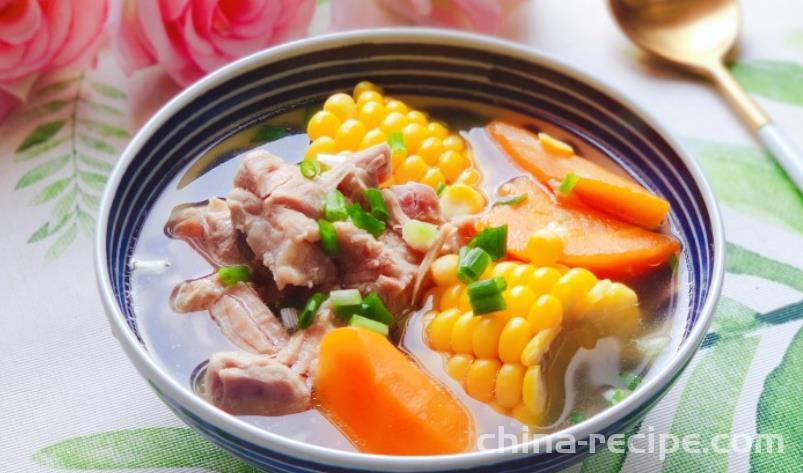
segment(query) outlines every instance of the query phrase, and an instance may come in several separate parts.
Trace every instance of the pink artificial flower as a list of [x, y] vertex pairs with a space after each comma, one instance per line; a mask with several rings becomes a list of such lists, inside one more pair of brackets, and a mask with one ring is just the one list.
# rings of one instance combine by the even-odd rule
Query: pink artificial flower
[[120, 66], [129, 75], [137, 70], [158, 64], [179, 84], [188, 85], [204, 75], [240, 57], [272, 45], [305, 35], [315, 9], [315, 0], [121, 0], [113, 4], [109, 25], [110, 37]]
[[107, 4], [105, 0], [0, 0], [0, 123], [14, 107], [26, 100], [28, 93], [42, 74], [53, 70], [85, 66], [87, 62], [94, 60], [102, 41], [103, 26], [107, 15]]
[[331, 29], [338, 31], [349, 29], [406, 24], [412, 24], [424, 26], [434, 26], [470, 30], [488, 34], [497, 34], [505, 12], [518, 4], [520, 0], [331, 0], [332, 18]]

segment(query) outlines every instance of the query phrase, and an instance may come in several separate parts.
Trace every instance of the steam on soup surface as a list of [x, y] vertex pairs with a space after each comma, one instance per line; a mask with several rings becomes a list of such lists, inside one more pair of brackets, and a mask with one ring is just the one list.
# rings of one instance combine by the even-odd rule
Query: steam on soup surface
[[475, 450], [479, 434], [503, 431], [517, 435], [555, 431], [586, 419], [629, 396], [674, 349], [684, 329], [674, 311], [687, 303], [680, 286], [681, 249], [666, 220], [669, 204], [634, 181], [595, 147], [554, 126], [502, 110], [439, 99], [389, 96], [372, 83], [359, 83], [351, 94], [334, 94], [314, 113], [300, 109], [243, 131], [209, 149], [171, 183], [150, 212], [134, 251], [132, 294], [143, 339], [163, 368], [216, 406], [266, 430], [317, 445], [385, 454], [443, 454]]

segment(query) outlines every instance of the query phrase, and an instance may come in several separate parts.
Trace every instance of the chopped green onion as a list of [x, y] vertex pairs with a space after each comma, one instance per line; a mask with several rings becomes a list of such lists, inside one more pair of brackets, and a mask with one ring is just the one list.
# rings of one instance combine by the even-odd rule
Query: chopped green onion
[[333, 309], [336, 315], [341, 319], [345, 321], [349, 320], [351, 316], [355, 315], [359, 315], [370, 318], [371, 314], [371, 310], [369, 306], [365, 303], [360, 303], [358, 304], [354, 304], [338, 306], [334, 306]]
[[491, 262], [491, 257], [481, 248], [476, 248], [462, 247], [459, 252], [457, 275], [460, 280], [467, 284], [477, 280], [487, 268]]
[[631, 394], [631, 390], [621, 389], [616, 389], [610, 394], [609, 401], [611, 405], [616, 405], [622, 401]]
[[578, 180], [578, 176], [572, 172], [568, 172], [565, 176], [563, 180], [558, 187], [558, 192], [564, 196], [569, 194], [572, 190], [576, 184]]
[[302, 329], [309, 327], [323, 302], [326, 300], [326, 295], [317, 291], [307, 300], [302, 311], [301, 312], [298, 317], [298, 321], [297, 328]]
[[667, 263], [672, 271], [678, 270], [677, 269], [679, 265], [679, 258], [677, 254], [673, 253], [669, 255], [667, 259]]
[[506, 303], [502, 295], [494, 295], [481, 297], [469, 298], [469, 301], [474, 315], [482, 315], [499, 311], [506, 309]]
[[438, 197], [440, 197], [442, 193], [446, 188], [447, 187], [445, 183], [442, 182], [438, 184], [436, 188], [436, 193]]
[[388, 336], [389, 332], [389, 326], [380, 322], [355, 314], [351, 317], [349, 321], [349, 325], [366, 329], [373, 331], [380, 334], [384, 336]]
[[407, 151], [404, 143], [403, 134], [400, 132], [394, 132], [389, 134], [387, 141], [390, 148], [391, 154], [393, 156], [399, 156], [403, 157]]
[[375, 188], [368, 188], [364, 190], [365, 196], [370, 208], [370, 214], [382, 221], [387, 221], [390, 217], [384, 199], [380, 190]]
[[311, 159], [307, 159], [299, 163], [299, 168], [302, 176], [308, 179], [313, 179], [319, 174], [321, 170], [320, 165], [317, 160]]
[[436, 225], [412, 219], [406, 222], [402, 228], [402, 237], [407, 244], [414, 249], [424, 252], [429, 250], [437, 240], [439, 235], [439, 231]]
[[479, 232], [469, 243], [469, 247], [475, 247], [483, 249], [494, 260], [499, 259], [506, 255], [507, 247], [507, 224], [497, 227], [489, 227]]
[[636, 389], [641, 383], [642, 379], [641, 377], [635, 374], [628, 372], [620, 374], [620, 381], [628, 390], [632, 391]]
[[334, 225], [328, 221], [323, 219], [319, 219], [318, 222], [320, 241], [321, 247], [326, 254], [330, 256], [337, 256], [340, 251], [339, 243], [336, 231]]
[[371, 318], [384, 324], [389, 326], [393, 321], [393, 314], [389, 311], [380, 297], [374, 292], [370, 292], [363, 300], [363, 304], [367, 306], [370, 310]]
[[252, 275], [250, 268], [246, 265], [237, 265], [235, 266], [228, 266], [220, 268], [217, 273], [219, 279], [223, 284], [225, 286], [231, 286], [241, 282], [251, 281]]
[[568, 420], [570, 424], [574, 425], [584, 421], [586, 419], [586, 415], [582, 412], [575, 410], [574, 409], [569, 416]]
[[474, 282], [468, 285], [467, 292], [469, 298], [474, 297], [482, 297], [500, 295], [507, 287], [507, 283], [503, 277], [495, 277], [493, 278]]
[[511, 195], [502, 197], [495, 201], [494, 205], [503, 205], [516, 206], [521, 203], [527, 200], [527, 194], [522, 194], [518, 195]]
[[362, 208], [359, 204], [351, 204], [346, 207], [347, 212], [353, 224], [358, 228], [363, 229], [377, 238], [383, 234], [385, 230], [385, 223], [375, 217], [364, 210]]
[[343, 289], [341, 290], [334, 290], [330, 292], [329, 297], [332, 305], [335, 307], [350, 306], [362, 304], [362, 297], [358, 289]]
[[344, 220], [348, 219], [348, 214], [346, 210], [346, 202], [345, 198], [341, 192], [335, 189], [330, 191], [325, 195], [324, 202], [324, 218], [330, 222]]

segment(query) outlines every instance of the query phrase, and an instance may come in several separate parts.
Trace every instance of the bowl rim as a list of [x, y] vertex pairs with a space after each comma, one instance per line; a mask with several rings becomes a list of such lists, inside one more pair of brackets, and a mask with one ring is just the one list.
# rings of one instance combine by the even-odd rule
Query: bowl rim
[[166, 120], [202, 93], [258, 66], [281, 59], [332, 46], [373, 42], [385, 43], [403, 41], [467, 47], [513, 57], [557, 70], [614, 98], [635, 114], [666, 140], [687, 167], [702, 198], [711, 223], [713, 258], [709, 292], [700, 310], [699, 319], [674, 355], [660, 371], [625, 400], [576, 425], [528, 442], [542, 448], [527, 451], [542, 452], [546, 442], [558, 440], [558, 435], [584, 439], [627, 417], [638, 408], [663, 394], [698, 349], [708, 329], [721, 291], [724, 274], [724, 232], [720, 212], [712, 190], [697, 163], [663, 126], [649, 113], [609, 85], [550, 54], [531, 47], [490, 36], [441, 29], [408, 27], [359, 30], [315, 36], [279, 45], [244, 57], [209, 74], [175, 96], [142, 126], [124, 150], [113, 171], [102, 196], [95, 238], [95, 269], [97, 282], [106, 314], [114, 335], [141, 375], [161, 392], [205, 422], [237, 438], [263, 448], [306, 461], [349, 468], [391, 471], [446, 470], [468, 468], [508, 461], [522, 457], [511, 447], [447, 455], [421, 456], [390, 456], [346, 451], [309, 444], [273, 433], [250, 424], [211, 405], [163, 371], [130, 329], [113, 293], [106, 262], [106, 236], [112, 203], [125, 172], [135, 159], [139, 150]]

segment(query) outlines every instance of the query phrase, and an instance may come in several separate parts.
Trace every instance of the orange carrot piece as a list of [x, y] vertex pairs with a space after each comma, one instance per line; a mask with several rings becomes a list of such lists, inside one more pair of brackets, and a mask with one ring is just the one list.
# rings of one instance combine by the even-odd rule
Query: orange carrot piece
[[527, 239], [534, 232], [553, 222], [564, 228], [566, 232], [566, 247], [558, 262], [568, 266], [588, 268], [599, 277], [626, 278], [647, 273], [664, 264], [671, 255], [679, 251], [680, 243], [671, 236], [646, 230], [637, 226], [617, 220], [580, 203], [558, 200], [540, 185], [528, 177], [522, 176], [500, 186], [500, 194], [515, 195], [527, 194], [527, 199], [517, 206], [494, 206], [481, 224], [493, 226], [508, 224], [508, 252], [515, 257], [525, 260]]
[[435, 382], [383, 336], [365, 329], [354, 327], [343, 327], [331, 331], [324, 336], [320, 346], [319, 362], [314, 381], [314, 388], [321, 410], [351, 441], [362, 452], [399, 455], [422, 455], [459, 453], [468, 450], [472, 431], [471, 419], [465, 408], [443, 387]]
[[544, 150], [537, 136], [524, 129], [495, 120], [486, 127], [488, 131], [517, 164], [532, 174], [546, 186], [561, 182], [569, 172], [573, 172], [578, 178], [571, 192], [582, 200], [588, 205], [626, 221], [650, 229], [659, 226], [665, 219], [670, 207], [669, 203], [631, 180], [603, 168], [593, 162], [576, 155], [562, 156], [551, 154]]

